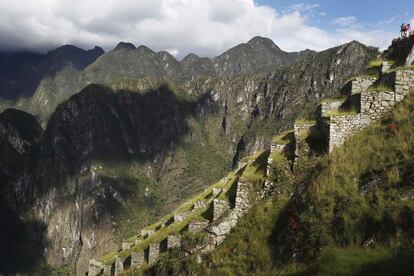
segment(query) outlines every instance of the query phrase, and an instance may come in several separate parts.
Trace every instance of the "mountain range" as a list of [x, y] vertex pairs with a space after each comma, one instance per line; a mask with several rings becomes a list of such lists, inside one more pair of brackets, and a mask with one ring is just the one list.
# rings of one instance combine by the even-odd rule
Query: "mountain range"
[[320, 52], [307, 50], [299, 53], [288, 53], [281, 50], [269, 39], [256, 37], [246, 43], [239, 45], [214, 58], [201, 58], [191, 53], [179, 62], [167, 52], [155, 52], [144, 46], [136, 47], [129, 43], [119, 43], [117, 47], [107, 53], [98, 47], [85, 51], [72, 46], [64, 46], [44, 55], [29, 53], [1, 54], [0, 59], [0, 107], [6, 110], [0, 115], [0, 170], [3, 211], [1, 215], [7, 226], [2, 229], [3, 242], [0, 267], [7, 273], [29, 271], [43, 262], [54, 267], [68, 267], [77, 274], [85, 272], [91, 258], [116, 248], [123, 237], [135, 232], [166, 213], [186, 199], [220, 178], [246, 155], [269, 147], [272, 135], [291, 127], [295, 119], [313, 115], [316, 106], [326, 97], [337, 97], [348, 80], [354, 76], [366, 72], [369, 62], [379, 54], [378, 50], [355, 41]]

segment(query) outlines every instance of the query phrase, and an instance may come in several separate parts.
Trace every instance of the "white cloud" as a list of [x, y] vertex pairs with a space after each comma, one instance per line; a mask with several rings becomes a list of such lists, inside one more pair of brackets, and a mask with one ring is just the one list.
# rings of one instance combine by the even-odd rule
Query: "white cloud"
[[365, 32], [325, 31], [309, 24], [306, 12], [318, 8], [319, 4], [297, 4], [295, 8], [287, 12], [280, 12], [266, 5], [259, 5], [252, 0], [87, 0], [0, 0], [0, 7], [0, 49], [36, 49], [44, 50], [64, 44], [73, 44], [83, 47], [103, 46], [108, 51], [120, 41], [127, 41], [138, 45], [143, 44], [155, 50], [167, 50], [172, 54], [180, 57], [191, 52], [204, 56], [214, 56], [239, 43], [245, 42], [254, 36], [260, 35], [273, 39], [282, 49], [292, 51], [308, 48], [319, 50], [343, 43], [353, 39], [368, 37], [367, 41], [378, 42], [377, 33]]
[[312, 10], [317, 8], [320, 7], [320, 4], [311, 4], [299, 3], [290, 6], [290, 9], [299, 11], [304, 12]]
[[179, 55], [180, 51], [177, 49], [167, 49], [166, 51], [170, 53], [172, 56], [177, 57]]
[[333, 20], [332, 23], [338, 25], [342, 27], [347, 27], [352, 25], [356, 23], [357, 22], [357, 18], [353, 16], [347, 16], [343, 17], [339, 17]]

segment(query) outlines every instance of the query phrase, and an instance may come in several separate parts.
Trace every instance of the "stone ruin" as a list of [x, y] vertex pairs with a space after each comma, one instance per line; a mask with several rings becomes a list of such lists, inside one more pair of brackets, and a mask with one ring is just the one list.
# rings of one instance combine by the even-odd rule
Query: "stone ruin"
[[[154, 227], [159, 230], [149, 229], [143, 229], [135, 242], [128, 241], [124, 241], [120, 250], [117, 252], [113, 261], [99, 261], [95, 259], [90, 260], [89, 266], [88, 275], [118, 275], [130, 269], [138, 269], [145, 264], [150, 265], [154, 264], [158, 260], [160, 253], [179, 248], [183, 248], [182, 234], [187, 233], [203, 233], [206, 237], [207, 243], [192, 249], [189, 253], [199, 252], [204, 253], [214, 249], [214, 247], [222, 243], [225, 238], [236, 225], [239, 218], [251, 208], [260, 197], [257, 186], [260, 188], [263, 183], [258, 184], [251, 183], [241, 178], [246, 165], [237, 172], [237, 176], [226, 190], [222, 188], [214, 187], [205, 199], [195, 202], [188, 211], [173, 214], [170, 220], [161, 224], [164, 228], [173, 227], [175, 223], [188, 223], [184, 228], [177, 233], [167, 234], [160, 242], [150, 241], [144, 250], [135, 250], [134, 246], [138, 246], [148, 239], [154, 237], [161, 228]], [[196, 215], [202, 212], [210, 212], [208, 219], [202, 220]], [[229, 198], [226, 194], [230, 193], [230, 189], [235, 191], [235, 196]]]

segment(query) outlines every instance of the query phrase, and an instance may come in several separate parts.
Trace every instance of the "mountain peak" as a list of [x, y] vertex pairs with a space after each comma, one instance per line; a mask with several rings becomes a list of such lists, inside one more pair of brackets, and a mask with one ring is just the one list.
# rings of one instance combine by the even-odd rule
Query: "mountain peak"
[[184, 61], [197, 60], [201, 58], [197, 55], [193, 53], [189, 53], [189, 54], [185, 56], [182, 60], [182, 61], [186, 60]]
[[280, 49], [271, 39], [264, 37], [259, 36], [255, 36], [247, 42], [248, 45], [252, 47], [258, 46], [261, 45], [266, 46], [266, 47], [280, 50]]
[[135, 45], [131, 43], [127, 42], [121, 42], [113, 49], [116, 50], [125, 49], [129, 49], [131, 50], [136, 49]]
[[104, 54], [105, 52], [101, 47], [97, 46], [96, 46], [92, 49], [88, 51], [93, 51], [99, 53]]

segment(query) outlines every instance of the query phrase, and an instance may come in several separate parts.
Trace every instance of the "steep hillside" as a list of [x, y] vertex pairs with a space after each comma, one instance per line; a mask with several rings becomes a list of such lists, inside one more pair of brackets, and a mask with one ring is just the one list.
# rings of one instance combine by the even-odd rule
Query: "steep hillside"
[[[367, 70], [369, 60], [376, 56], [377, 50], [365, 46], [357, 42], [353, 42], [315, 54], [284, 68], [267, 75], [246, 75], [229, 78], [208, 78], [190, 82], [185, 85], [185, 90], [192, 95], [199, 95], [210, 94], [220, 108], [217, 114], [220, 120], [222, 130], [233, 143], [231, 150], [234, 155], [234, 165], [244, 154], [268, 148], [270, 144], [271, 135], [278, 131], [292, 128], [295, 118], [302, 117], [314, 116], [315, 107], [319, 104], [322, 99], [329, 97], [337, 97], [345, 83], [355, 75], [359, 75]], [[201, 113], [206, 117], [209, 124], [213, 123], [208, 116], [208, 108]], [[214, 140], [222, 139], [218, 131], [213, 134]], [[217, 128], [217, 122], [215, 122], [211, 129]]]
[[30, 217], [48, 226], [32, 233], [40, 240], [47, 239], [47, 251], [45, 256], [51, 265], [58, 266], [69, 264], [74, 271], [84, 271], [92, 254], [106, 251], [115, 246], [120, 238], [146, 225], [186, 198], [222, 176], [230, 167], [231, 156], [219, 150], [216, 145], [211, 143], [194, 109], [209, 98], [192, 99], [167, 85], [163, 85], [154, 90], [113, 90], [108, 87], [97, 85], [91, 85], [58, 107], [49, 121], [40, 141], [23, 171], [19, 171], [19, 179], [11, 184], [15, 189], [17, 205], [30, 213]]
[[0, 266], [2, 273], [6, 273], [14, 271], [15, 267], [21, 267], [21, 269], [31, 269], [41, 258], [44, 245], [36, 239], [32, 233], [43, 226], [34, 221], [28, 222], [21, 216], [20, 207], [16, 202], [16, 196], [20, 189], [10, 184], [19, 177], [27, 164], [30, 153], [39, 141], [42, 134], [42, 129], [34, 117], [24, 112], [12, 109], [8, 109], [0, 114], [0, 218], [5, 227], [1, 227], [0, 234], [2, 238], [0, 242]]
[[[253, 273], [263, 275], [334, 275], [410, 275], [414, 269], [413, 262], [414, 201], [413, 196], [414, 188], [414, 145], [414, 97], [412, 93], [383, 118], [350, 139], [330, 156], [313, 156], [299, 160], [292, 175], [281, 173], [280, 166], [270, 179], [280, 188], [275, 195], [264, 203], [258, 205], [244, 217], [222, 245], [212, 252], [203, 256], [202, 261], [195, 256], [187, 257], [178, 251], [163, 256], [158, 264], [153, 267], [152, 272], [159, 274], [178, 274], [190, 275], [201, 272], [205, 275], [249, 275]], [[285, 161], [275, 156], [279, 166]]]
[[29, 97], [34, 94], [40, 82], [47, 77], [52, 77], [67, 66], [70, 66], [78, 70], [81, 70], [94, 61], [105, 52], [99, 46], [87, 51], [70, 45], [66, 45], [44, 54], [24, 53], [0, 53], [0, 99], [5, 100], [16, 100], [22, 97]]

